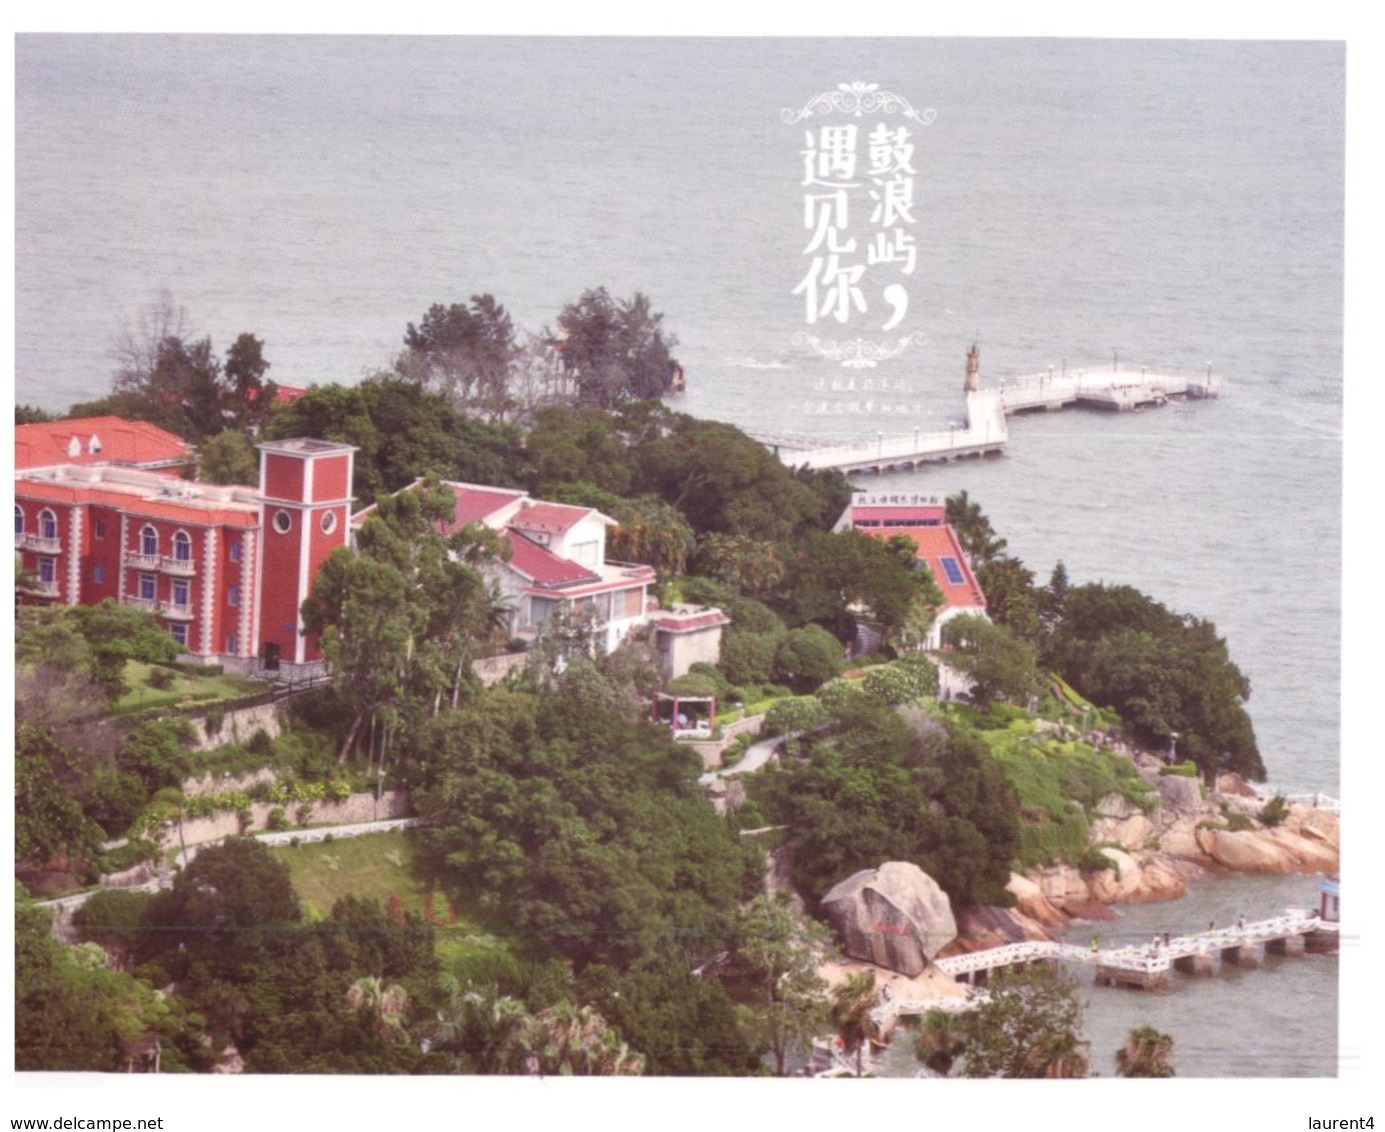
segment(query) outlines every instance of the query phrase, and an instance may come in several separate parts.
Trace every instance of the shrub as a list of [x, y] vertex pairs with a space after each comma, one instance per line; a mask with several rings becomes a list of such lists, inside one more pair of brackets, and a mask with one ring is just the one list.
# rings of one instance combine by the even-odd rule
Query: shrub
[[867, 672], [862, 682], [864, 692], [889, 705], [896, 705], [918, 700], [928, 693], [929, 689], [922, 670], [916, 666], [908, 666], [896, 664], [874, 666]]
[[156, 690], [165, 691], [171, 688], [176, 678], [175, 672], [170, 669], [161, 667], [154, 667], [148, 673], [146, 679], [148, 686]]
[[266, 828], [271, 831], [280, 831], [287, 830], [290, 825], [286, 810], [281, 806], [275, 806], [269, 813], [266, 820]]
[[268, 758], [273, 752], [273, 741], [263, 728], [257, 728], [247, 744], [247, 752], [260, 758]]
[[791, 685], [803, 690], [813, 690], [840, 673], [844, 662], [844, 655], [840, 642], [829, 632], [817, 625], [810, 625], [787, 632], [774, 655], [774, 670]]
[[1114, 870], [1119, 881], [1120, 875], [1118, 865], [1104, 854], [1099, 846], [1089, 846], [1077, 860], [1076, 866], [1081, 873], [1086, 874], [1095, 873], [1107, 870]]
[[1282, 794], [1278, 794], [1264, 806], [1259, 819], [1265, 825], [1272, 828], [1281, 824], [1288, 815], [1289, 808], [1287, 801]]
[[836, 678], [823, 684], [816, 693], [818, 699], [831, 717], [840, 717], [853, 704], [859, 701], [864, 694], [861, 687], [841, 678]]
[[778, 700], [766, 714], [762, 729], [763, 735], [769, 736], [811, 731], [829, 722], [828, 713], [821, 703], [811, 697]]
[[212, 706], [207, 709], [204, 720], [204, 730], [209, 740], [215, 738], [220, 732], [225, 720], [225, 710], [219, 706]]
[[1158, 773], [1162, 776], [1198, 777], [1198, 770], [1194, 762], [1189, 760], [1160, 768]]
[[721, 671], [713, 665], [703, 662], [698, 662], [691, 665], [687, 675], [702, 678], [709, 682], [713, 689], [711, 694], [715, 695], [719, 703], [729, 703], [739, 698], [732, 686]]
[[690, 672], [669, 682], [666, 689], [672, 694], [694, 698], [709, 697], [715, 698], [718, 694], [717, 685], [714, 681], [706, 676]]

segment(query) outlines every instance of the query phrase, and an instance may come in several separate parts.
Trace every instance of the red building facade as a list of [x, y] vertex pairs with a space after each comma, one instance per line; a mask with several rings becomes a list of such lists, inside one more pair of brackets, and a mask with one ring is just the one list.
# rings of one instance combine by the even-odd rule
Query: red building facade
[[301, 663], [319, 658], [314, 642], [303, 637], [297, 611], [323, 558], [347, 541], [349, 496], [354, 448], [320, 441], [280, 441], [261, 445], [261, 488], [190, 483], [150, 470], [90, 463], [23, 467], [15, 474], [15, 536], [22, 574], [21, 600], [27, 603], [95, 604], [108, 598], [155, 614], [186, 655], [202, 660], [266, 657]]

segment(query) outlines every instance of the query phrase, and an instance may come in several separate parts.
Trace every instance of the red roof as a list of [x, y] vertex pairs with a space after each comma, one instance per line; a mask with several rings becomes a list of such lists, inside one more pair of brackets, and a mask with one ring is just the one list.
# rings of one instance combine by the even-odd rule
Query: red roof
[[714, 609], [681, 616], [674, 612], [665, 612], [654, 622], [659, 629], [668, 632], [689, 632], [730, 624], [730, 618], [721, 610]]
[[521, 530], [557, 534], [565, 532], [590, 515], [597, 514], [591, 508], [541, 501], [527, 502], [509, 521], [509, 525]]
[[480, 488], [463, 484], [447, 483], [454, 496], [455, 506], [454, 523], [446, 529], [449, 534], [473, 522], [483, 522], [490, 516], [525, 496], [524, 491], [494, 488]]
[[[956, 608], [973, 609], [984, 609], [986, 604], [984, 595], [969, 566], [955, 534], [950, 526], [940, 526], [878, 528], [863, 532], [885, 540], [897, 535], [905, 536], [915, 543], [920, 560], [926, 562], [944, 598], [943, 610]], [[963, 581], [953, 582], [942, 565], [942, 558], [951, 558], [955, 563]]]
[[71, 505], [82, 503], [108, 506], [134, 516], [207, 526], [223, 525], [254, 528], [258, 523], [258, 510], [252, 507], [219, 506], [211, 499], [200, 503], [107, 489], [98, 486], [48, 482], [21, 478], [15, 484], [15, 498]]
[[600, 577], [589, 568], [558, 556], [516, 531], [506, 530], [500, 537], [511, 547], [512, 553], [508, 565], [538, 586], [548, 589], [556, 589], [602, 581]]
[[142, 421], [129, 421], [113, 415], [20, 425], [15, 428], [15, 469], [72, 464], [115, 464], [137, 467], [153, 467], [185, 463], [192, 459], [192, 449], [184, 440], [165, 430]]

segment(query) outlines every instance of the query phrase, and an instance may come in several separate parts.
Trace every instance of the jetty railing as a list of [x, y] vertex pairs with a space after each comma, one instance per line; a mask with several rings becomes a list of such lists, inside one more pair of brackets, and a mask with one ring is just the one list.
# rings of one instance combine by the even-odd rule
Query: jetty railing
[[[1192, 956], [1205, 956], [1315, 932], [1324, 926], [1316, 912], [1292, 909], [1277, 916], [1218, 929], [1172, 937], [1157, 944], [1133, 945], [1107, 949], [1083, 947], [1057, 941], [1025, 941], [934, 960], [934, 966], [941, 972], [955, 978], [1004, 967], [1036, 962], [1063, 962], [1097, 967], [1099, 978], [1102, 972], [1125, 974], [1137, 985], [1160, 985], [1177, 960]], [[921, 999], [893, 998], [878, 1005], [870, 1015], [881, 1027], [900, 1016], [923, 1014], [935, 1009], [953, 1014], [970, 1010], [989, 999], [983, 989], [971, 986], [966, 997]]]

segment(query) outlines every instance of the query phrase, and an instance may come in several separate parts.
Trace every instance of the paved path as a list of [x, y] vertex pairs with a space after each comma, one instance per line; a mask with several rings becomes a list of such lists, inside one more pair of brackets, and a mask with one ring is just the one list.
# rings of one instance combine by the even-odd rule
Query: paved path
[[757, 772], [772, 758], [779, 747], [789, 737], [783, 736], [775, 736], [768, 739], [761, 740], [750, 746], [740, 761], [734, 767], [710, 771], [699, 776], [699, 784], [706, 787], [719, 778]]

